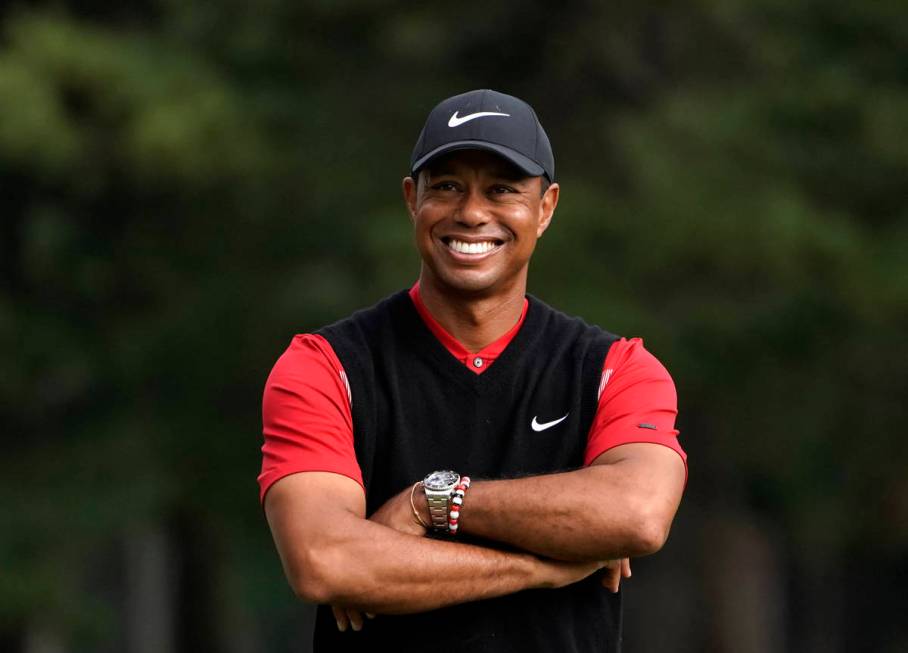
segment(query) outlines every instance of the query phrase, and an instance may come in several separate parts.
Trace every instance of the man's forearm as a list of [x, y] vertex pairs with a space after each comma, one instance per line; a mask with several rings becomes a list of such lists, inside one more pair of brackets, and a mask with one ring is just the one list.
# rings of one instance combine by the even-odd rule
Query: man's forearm
[[597, 570], [602, 565], [562, 563], [542, 560], [532, 555], [519, 552], [508, 552], [462, 543], [435, 540], [398, 532], [385, 526], [351, 516], [349, 525], [334, 529], [307, 552], [295, 552], [279, 546], [291, 584], [300, 596], [312, 602], [344, 605], [370, 612], [387, 614], [421, 612], [453, 604], [505, 595], [533, 587], [557, 587], [574, 582]]
[[631, 462], [591, 466], [575, 471], [510, 480], [474, 481], [465, 499], [460, 521], [461, 532], [510, 545], [540, 555], [562, 560], [601, 560], [646, 555], [662, 547], [677, 506], [684, 480], [668, 482], [658, 466], [652, 468]]

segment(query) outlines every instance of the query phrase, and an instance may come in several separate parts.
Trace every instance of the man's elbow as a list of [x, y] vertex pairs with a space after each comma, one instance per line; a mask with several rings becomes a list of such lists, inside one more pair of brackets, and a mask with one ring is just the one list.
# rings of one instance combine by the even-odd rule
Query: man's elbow
[[669, 534], [671, 522], [658, 515], [643, 517], [634, 527], [631, 537], [632, 556], [637, 557], [654, 554], [662, 548], [667, 540]]
[[331, 592], [329, 586], [320, 579], [307, 572], [302, 572], [289, 579], [290, 584], [296, 596], [303, 601], [313, 604], [326, 604], [331, 602]]
[[641, 500], [632, 514], [633, 516], [630, 521], [629, 538], [632, 550], [630, 554], [635, 557], [653, 554], [659, 551], [667, 541], [675, 512], [666, 501], [656, 501], [651, 496]]
[[659, 514], [642, 509], [635, 512], [629, 512], [624, 519], [617, 523], [613, 520], [603, 519], [603, 531], [596, 538], [597, 545], [592, 549], [585, 552], [582, 558], [570, 558], [580, 560], [604, 560], [619, 557], [627, 557], [634, 558], [654, 554], [662, 548], [667, 540], [671, 524], [671, 519]]
[[295, 594], [299, 599], [314, 604], [331, 604], [339, 602], [339, 597], [344, 594], [343, 585], [343, 563], [337, 560], [337, 556], [329, 552], [310, 551], [300, 555], [300, 558], [287, 573], [288, 581]]

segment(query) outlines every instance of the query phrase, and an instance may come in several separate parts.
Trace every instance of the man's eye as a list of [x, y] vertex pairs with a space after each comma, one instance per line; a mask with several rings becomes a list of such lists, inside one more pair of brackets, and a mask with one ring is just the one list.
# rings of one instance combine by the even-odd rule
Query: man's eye
[[492, 191], [497, 194], [506, 193], [511, 193], [516, 191], [512, 187], [504, 185], [498, 185], [493, 187]]
[[432, 186], [433, 190], [447, 191], [451, 191], [456, 190], [456, 185], [451, 182], [441, 182]]

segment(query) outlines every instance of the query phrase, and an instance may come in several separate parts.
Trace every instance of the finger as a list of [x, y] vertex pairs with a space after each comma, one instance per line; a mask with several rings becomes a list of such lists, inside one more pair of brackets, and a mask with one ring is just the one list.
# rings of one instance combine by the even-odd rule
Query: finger
[[347, 608], [347, 615], [349, 619], [353, 631], [358, 632], [362, 630], [363, 624], [363, 618], [362, 613], [355, 609]]
[[349, 622], [346, 612], [343, 608], [336, 606], [332, 605], [331, 608], [337, 623], [338, 630], [341, 632], [346, 632]]
[[602, 586], [608, 589], [613, 593], [617, 593], [620, 581], [621, 574], [619, 569], [609, 567], [604, 572], [601, 581]]
[[622, 564], [622, 576], [625, 578], [630, 578], [632, 575], [631, 567], [629, 558], [625, 558], [621, 560]]
[[374, 613], [366, 612], [365, 611], [365, 616], [370, 619], [374, 619], [376, 615]]

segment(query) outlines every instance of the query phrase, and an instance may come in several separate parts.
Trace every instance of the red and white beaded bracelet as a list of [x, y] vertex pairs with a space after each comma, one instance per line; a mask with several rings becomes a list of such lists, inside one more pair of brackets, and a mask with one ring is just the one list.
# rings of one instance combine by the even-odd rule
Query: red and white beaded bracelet
[[451, 501], [451, 506], [448, 519], [448, 529], [449, 535], [453, 536], [457, 533], [461, 507], [467, 490], [470, 486], [471, 480], [468, 476], [463, 476], [453, 490]]

